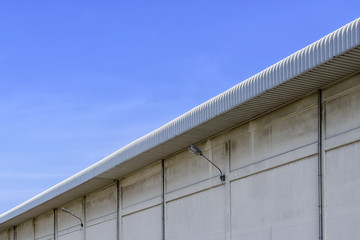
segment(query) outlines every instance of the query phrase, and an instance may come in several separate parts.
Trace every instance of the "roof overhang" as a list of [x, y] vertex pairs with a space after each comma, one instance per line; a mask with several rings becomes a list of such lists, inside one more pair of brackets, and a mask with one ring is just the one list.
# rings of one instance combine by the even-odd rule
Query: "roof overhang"
[[86, 194], [109, 184], [114, 180], [122, 177], [149, 164], [169, 156], [184, 149], [190, 144], [202, 141], [223, 131], [243, 123], [336, 82], [360, 72], [360, 18], [359, 18], [314, 43], [295, 53], [219, 95], [202, 104], [158, 129], [133, 142], [102, 160], [14, 208], [0, 215], [0, 231], [28, 220], [60, 206]]

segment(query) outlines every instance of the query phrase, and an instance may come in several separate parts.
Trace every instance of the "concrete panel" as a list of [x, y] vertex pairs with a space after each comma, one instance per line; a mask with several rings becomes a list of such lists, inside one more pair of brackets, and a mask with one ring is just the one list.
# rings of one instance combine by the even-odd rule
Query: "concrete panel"
[[231, 182], [231, 219], [232, 239], [252, 240], [255, 239], [316, 239], [318, 235], [317, 229], [318, 225], [317, 220], [318, 207], [317, 182], [317, 157], [312, 157], [292, 163]]
[[244, 166], [248, 165], [254, 162], [252, 154], [252, 143], [251, 133], [247, 133], [249, 134], [242, 135], [236, 138], [231, 140], [230, 145], [230, 152], [231, 150], [230, 159], [230, 168], [232, 171]]
[[234, 137], [234, 134], [230, 133], [231, 137], [231, 152], [230, 165], [232, 171], [264, 159], [293, 150], [317, 141], [317, 109], [315, 96], [310, 96], [269, 114], [238, 128], [248, 127], [248, 131], [238, 131], [242, 134]]
[[127, 177], [121, 181], [122, 201], [122, 209], [132, 205], [149, 200], [161, 195], [161, 185], [162, 187], [161, 178], [161, 163], [156, 164], [141, 170]]
[[162, 235], [162, 211], [161, 206], [158, 206], [150, 208], [128, 215], [123, 217], [123, 239], [126, 240], [157, 240], [161, 239]]
[[[81, 230], [82, 232], [81, 223], [78, 219], [71, 215], [67, 213], [62, 211], [58, 211], [58, 236], [64, 239], [68, 239], [69, 236], [71, 236], [71, 239], [81, 239], [81, 238], [75, 236], [81, 236]], [[78, 199], [68, 204], [64, 205], [64, 207], [72, 213], [80, 218], [84, 221], [84, 216], [82, 203], [84, 199]]]
[[[326, 129], [326, 138], [337, 135], [352, 129], [360, 127], [360, 91], [359, 87], [357, 87], [347, 91], [345, 91], [340, 95], [336, 96], [336, 97], [326, 101], [326, 113], [325, 121]], [[359, 85], [360, 77], [357, 77], [357, 81]]]
[[113, 220], [105, 221], [104, 223], [104, 221], [98, 224], [93, 225], [86, 228], [86, 239], [89, 240], [116, 240], [116, 219], [111, 219]]
[[[316, 105], [311, 107], [294, 113], [287, 117], [273, 123], [271, 127], [271, 146], [272, 154], [275, 155], [298, 148], [300, 147], [317, 141], [318, 139], [317, 131], [318, 127], [318, 110]], [[254, 146], [256, 146], [256, 142], [254, 142]]]
[[33, 240], [34, 238], [34, 224], [33, 220], [30, 220], [17, 226], [16, 230], [17, 234], [17, 240]]
[[[166, 191], [167, 192], [171, 192], [184, 187], [203, 181], [220, 174], [218, 170], [207, 161], [207, 160], [200, 156], [197, 156], [186, 151], [168, 159], [165, 162]], [[227, 159], [226, 143], [210, 148], [211, 143], [210, 141], [205, 145], [199, 145], [199, 148], [203, 150], [203, 154], [206, 156], [223, 170]]]
[[128, 186], [123, 187], [122, 190], [122, 194], [123, 198], [122, 207], [126, 207], [129, 206], [148, 200], [161, 195], [161, 173], [156, 173], [158, 174], [140, 180], [137, 182]]
[[45, 240], [53, 239], [54, 231], [54, 218], [53, 211], [50, 211], [36, 218], [35, 219], [35, 239], [38, 240]]
[[6, 230], [1, 232], [0, 233], [0, 240], [9, 240], [10, 239], [9, 232], [10, 231]]
[[166, 217], [167, 221], [166, 226], [166, 239], [173, 240], [184, 240], [189, 239], [206, 240], [225, 239], [225, 188], [222, 184], [222, 186], [214, 188], [175, 200], [167, 203], [166, 207]]
[[116, 205], [117, 207], [116, 200], [117, 199], [116, 192], [116, 185], [113, 185], [95, 192], [90, 194], [86, 197], [86, 220], [89, 221], [96, 219], [100, 217], [108, 215], [112, 213], [116, 212]]
[[360, 174], [360, 142], [356, 142], [333, 150], [326, 153], [326, 197], [326, 210], [327, 236], [327, 240], [348, 239], [358, 239], [360, 235]]
[[79, 230], [81, 231], [77, 231], [64, 234], [65, 233], [60, 233], [58, 236], [58, 240], [83, 240], [83, 235], [82, 231], [85, 231], [83, 230]]

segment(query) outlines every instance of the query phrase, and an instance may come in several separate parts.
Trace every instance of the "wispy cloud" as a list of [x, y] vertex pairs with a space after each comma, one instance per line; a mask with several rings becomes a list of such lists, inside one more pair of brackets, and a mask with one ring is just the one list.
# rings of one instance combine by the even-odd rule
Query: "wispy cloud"
[[35, 180], [42, 179], [61, 178], [65, 176], [65, 175], [57, 173], [37, 173], [19, 172], [0, 172], [0, 179], [12, 179], [16, 178], [16, 179], [20, 178], [23, 180]]

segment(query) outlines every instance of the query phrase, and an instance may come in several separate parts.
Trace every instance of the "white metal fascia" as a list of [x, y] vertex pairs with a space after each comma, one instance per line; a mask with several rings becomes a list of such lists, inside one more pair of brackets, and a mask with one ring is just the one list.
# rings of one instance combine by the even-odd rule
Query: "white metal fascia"
[[[160, 128], [129, 144], [95, 164], [69, 178], [18, 206], [0, 215], [0, 231], [8, 226], [7, 222], [18, 223], [13, 219], [24, 219], [18, 217], [28, 212], [35, 207], [39, 207], [50, 201], [90, 180], [95, 178], [113, 168], [118, 167], [155, 148], [164, 145], [168, 142], [186, 133], [190, 132], [198, 127], [219, 117], [238, 107], [246, 104], [251, 100], [284, 84], [291, 82], [294, 86], [299, 76], [307, 77], [307, 74], [319, 66], [324, 66], [331, 61], [352, 49], [360, 47], [360, 18], [359, 18], [310, 45], [304, 48], [248, 79], [193, 109]], [[359, 70], [358, 63], [354, 63], [351, 56], [338, 61], [349, 62], [349, 70], [338, 69], [331, 69], [340, 73], [350, 74], [357, 69]], [[303, 86], [296, 88], [291, 90], [296, 91]], [[359, 52], [354, 54], [358, 57]], [[314, 79], [309, 84], [313, 83]]]

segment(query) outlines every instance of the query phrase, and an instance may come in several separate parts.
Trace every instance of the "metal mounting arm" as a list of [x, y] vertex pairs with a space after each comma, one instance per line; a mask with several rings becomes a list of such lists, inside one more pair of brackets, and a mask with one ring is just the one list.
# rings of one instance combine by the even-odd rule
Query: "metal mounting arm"
[[80, 220], [81, 226], [82, 228], [83, 226], [83, 224], [82, 219], [72, 213], [68, 210], [64, 208], [61, 208], [62, 211], [67, 213], [71, 215], [79, 220]]
[[194, 145], [190, 145], [188, 148], [190, 152], [196, 155], [201, 156], [204, 158], [220, 171], [220, 178], [223, 184], [224, 182], [225, 184], [225, 173], [224, 175], [220, 168], [216, 165], [210, 160], [205, 156], [204, 156], [202, 152], [199, 148]]

